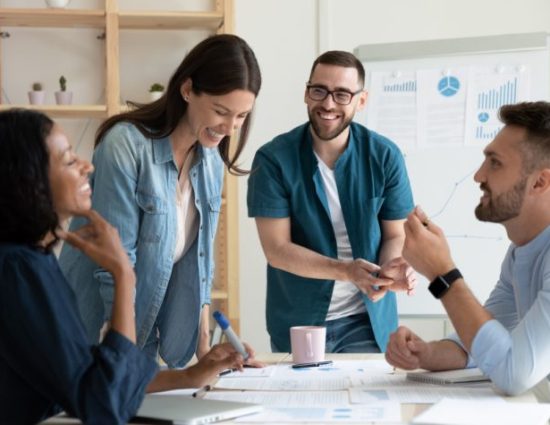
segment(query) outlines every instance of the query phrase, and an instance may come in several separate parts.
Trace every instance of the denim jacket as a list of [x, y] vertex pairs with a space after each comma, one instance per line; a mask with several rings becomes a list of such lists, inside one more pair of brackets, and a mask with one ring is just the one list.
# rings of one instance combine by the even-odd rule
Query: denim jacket
[[[201, 305], [209, 304], [214, 268], [214, 239], [220, 210], [223, 180], [223, 162], [217, 149], [208, 149], [199, 145], [189, 174], [200, 219], [198, 237], [184, 256], [174, 264], [173, 260], [177, 230], [176, 204], [175, 200], [178, 176], [169, 138], [152, 140], [142, 135], [136, 127], [128, 123], [119, 123], [110, 130], [96, 149], [93, 156], [94, 172], [91, 178], [93, 208], [117, 229], [136, 273], [136, 326], [138, 346], [152, 353], [156, 352], [156, 335], [160, 338], [158, 349], [163, 360], [171, 367], [180, 367], [185, 365], [196, 349]], [[81, 315], [92, 342], [97, 342], [102, 324], [110, 318], [113, 298], [113, 280], [111, 274], [96, 265], [77, 249], [65, 244], [59, 260], [63, 271], [75, 291]], [[76, 217], [71, 224], [71, 230], [80, 227], [85, 220]]]

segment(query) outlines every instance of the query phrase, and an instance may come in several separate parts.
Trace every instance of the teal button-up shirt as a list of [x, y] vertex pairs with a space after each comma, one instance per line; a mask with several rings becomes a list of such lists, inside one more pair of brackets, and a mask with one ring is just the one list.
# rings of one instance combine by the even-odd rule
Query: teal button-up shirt
[[[307, 123], [275, 138], [256, 153], [248, 183], [248, 213], [250, 217], [291, 218], [291, 240], [295, 243], [332, 258], [337, 258], [337, 245], [330, 217], [330, 211]], [[334, 172], [343, 214], [354, 257], [377, 263], [382, 239], [380, 220], [402, 220], [413, 208], [412, 194], [403, 158], [397, 146], [386, 138], [356, 123], [352, 123], [347, 147], [335, 164]], [[267, 301], [266, 314], [268, 331], [275, 345], [285, 350], [290, 350], [289, 327], [299, 325], [321, 325], [325, 322], [334, 284], [333, 280], [311, 279], [292, 274], [268, 265], [267, 280]], [[378, 346], [384, 352], [390, 333], [397, 328], [397, 311], [395, 294], [389, 291], [383, 299], [375, 303], [363, 296]]]

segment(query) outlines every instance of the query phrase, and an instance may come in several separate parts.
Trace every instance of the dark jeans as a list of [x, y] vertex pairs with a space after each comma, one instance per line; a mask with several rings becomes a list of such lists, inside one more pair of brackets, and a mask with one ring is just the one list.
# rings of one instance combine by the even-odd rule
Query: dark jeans
[[[326, 344], [326, 353], [379, 353], [380, 350], [375, 340], [369, 317], [367, 313], [363, 313], [345, 317], [338, 319], [324, 322], [327, 329]], [[271, 340], [271, 346], [272, 352], [283, 352], [274, 345]]]

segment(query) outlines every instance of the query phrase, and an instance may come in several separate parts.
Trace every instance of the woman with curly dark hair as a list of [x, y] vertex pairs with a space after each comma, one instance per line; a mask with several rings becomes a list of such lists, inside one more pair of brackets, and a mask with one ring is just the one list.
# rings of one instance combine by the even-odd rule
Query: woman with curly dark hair
[[[136, 412], [146, 392], [185, 387], [198, 387], [213, 379], [218, 372], [228, 367], [242, 367], [243, 358], [227, 344], [216, 346], [196, 365], [188, 369], [157, 372], [157, 364], [137, 348], [134, 315], [135, 274], [116, 230], [95, 212], [91, 210], [91, 191], [87, 175], [94, 169], [91, 164], [75, 155], [67, 138], [54, 122], [41, 113], [22, 110], [0, 111], [0, 251], [0, 420], [2, 424], [21, 424], [36, 423], [64, 409], [88, 424], [125, 424]], [[62, 239], [81, 251], [114, 277], [114, 294], [110, 330], [100, 345], [89, 346], [74, 294], [60, 270], [52, 249], [58, 239]], [[73, 232], [64, 232], [60, 225], [74, 215], [86, 218], [88, 223]]]

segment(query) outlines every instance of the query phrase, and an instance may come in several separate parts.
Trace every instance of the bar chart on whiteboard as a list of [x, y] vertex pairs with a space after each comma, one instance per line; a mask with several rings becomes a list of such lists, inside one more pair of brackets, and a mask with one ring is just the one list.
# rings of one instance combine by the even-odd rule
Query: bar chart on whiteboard
[[[498, 118], [498, 110], [502, 105], [524, 101], [548, 99], [548, 51], [522, 52], [480, 55], [476, 54], [364, 63], [367, 74], [366, 83], [368, 98], [365, 110], [356, 116], [356, 120], [396, 143], [404, 154], [415, 203], [420, 204], [432, 220], [442, 227], [450, 246], [454, 260], [478, 299], [483, 303], [498, 279], [501, 263], [510, 244], [502, 225], [478, 222], [473, 212], [482, 194], [473, 176], [483, 160], [483, 149], [496, 135], [503, 125]], [[413, 297], [398, 293], [398, 309], [401, 314], [441, 314], [445, 311], [426, 290], [427, 280], [420, 276], [419, 289]]]

